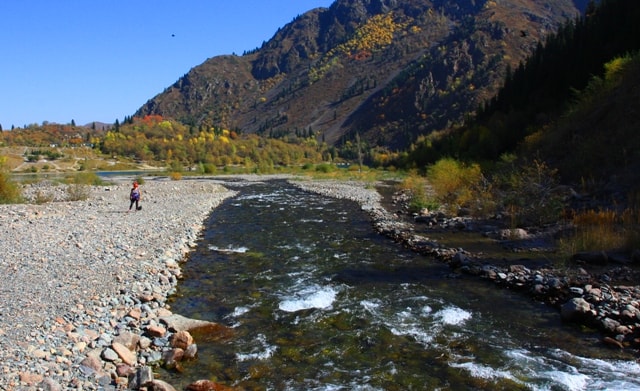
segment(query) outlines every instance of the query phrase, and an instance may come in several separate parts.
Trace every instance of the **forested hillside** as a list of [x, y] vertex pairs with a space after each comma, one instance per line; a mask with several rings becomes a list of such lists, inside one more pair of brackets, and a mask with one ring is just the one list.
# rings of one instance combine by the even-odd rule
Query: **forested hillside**
[[[600, 178], [607, 173], [601, 171], [606, 167], [610, 176], [623, 160], [634, 161], [637, 141], [639, 100], [638, 95], [637, 60], [632, 60], [640, 48], [640, 3], [629, 0], [607, 0], [598, 7], [592, 4], [584, 16], [569, 22], [538, 45], [533, 53], [515, 68], [509, 70], [504, 84], [496, 95], [482, 105], [476, 118], [467, 126], [457, 128], [436, 136], [424, 137], [413, 147], [405, 164], [421, 166], [431, 163], [444, 156], [454, 156], [467, 160], [497, 160], [502, 154], [525, 150], [532, 157], [536, 154], [561, 169], [564, 177], [571, 180], [596, 176]], [[582, 160], [580, 168], [576, 164], [576, 160]], [[587, 145], [591, 151], [586, 153]]]

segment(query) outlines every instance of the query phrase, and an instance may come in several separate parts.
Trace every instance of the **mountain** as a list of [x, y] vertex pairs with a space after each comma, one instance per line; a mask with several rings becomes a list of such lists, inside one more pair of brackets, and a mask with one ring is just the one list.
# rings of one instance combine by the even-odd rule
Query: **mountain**
[[262, 47], [239, 56], [231, 55], [213, 57], [192, 69], [172, 85], [143, 105], [133, 116], [157, 114], [195, 126], [218, 127], [276, 137], [292, 134], [313, 135], [331, 146], [355, 139], [357, 134], [371, 146], [381, 146], [396, 150], [405, 149], [420, 136], [464, 122], [465, 118], [496, 93], [503, 82], [508, 68], [515, 68], [545, 37], [586, 9], [587, 0], [337, 0], [330, 7], [311, 10], [281, 28]]

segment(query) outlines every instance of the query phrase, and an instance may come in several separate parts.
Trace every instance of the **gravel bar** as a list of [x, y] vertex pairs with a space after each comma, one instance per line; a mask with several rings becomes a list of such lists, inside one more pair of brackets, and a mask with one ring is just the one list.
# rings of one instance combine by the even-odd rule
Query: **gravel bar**
[[148, 179], [142, 185], [142, 210], [128, 212], [131, 183], [128, 179], [123, 178], [108, 186], [89, 187], [86, 201], [55, 201], [69, 196], [67, 185], [27, 185], [24, 192], [27, 198], [46, 197], [54, 201], [41, 204], [0, 205], [0, 274], [4, 277], [0, 287], [0, 390], [73, 389], [103, 389], [99, 378], [82, 371], [79, 362], [101, 339], [108, 340], [124, 310], [140, 303], [137, 298], [144, 292], [154, 297], [160, 307], [174, 288], [180, 275], [178, 264], [196, 243], [202, 230], [204, 220], [217, 205], [235, 193], [212, 181], [194, 180], [171, 181], [165, 178]]

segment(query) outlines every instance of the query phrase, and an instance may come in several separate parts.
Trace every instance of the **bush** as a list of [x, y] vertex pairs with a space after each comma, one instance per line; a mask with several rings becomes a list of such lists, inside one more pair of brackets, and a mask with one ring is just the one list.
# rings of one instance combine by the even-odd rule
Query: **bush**
[[50, 193], [46, 193], [40, 190], [38, 190], [35, 195], [34, 200], [33, 198], [33, 203], [38, 204], [42, 204], [49, 203], [54, 201], [55, 197], [54, 195]]
[[335, 166], [332, 165], [328, 163], [323, 163], [318, 165], [317, 165], [315, 169], [317, 172], [324, 173], [328, 173], [332, 172], [336, 170]]
[[104, 184], [104, 182], [95, 172], [89, 172], [83, 171], [77, 173], [71, 178], [69, 179], [69, 183], [81, 185], [91, 185], [100, 186]]
[[216, 173], [217, 169], [216, 165], [211, 163], [206, 163], [202, 165], [202, 173], [207, 174], [212, 174]]
[[99, 186], [104, 184], [104, 182], [95, 172], [77, 172], [74, 176], [67, 179], [68, 185], [66, 192], [68, 201], [79, 201], [88, 199], [91, 194], [91, 185]]
[[501, 175], [496, 177], [503, 194], [504, 206], [511, 216], [513, 226], [528, 224], [541, 225], [554, 222], [560, 219], [563, 209], [562, 194], [558, 192], [557, 170], [549, 168], [545, 163], [536, 160], [531, 163], [511, 168]]
[[428, 185], [427, 179], [418, 175], [414, 172], [407, 176], [403, 180], [399, 185], [401, 189], [406, 190], [410, 193], [409, 208], [409, 212], [413, 213], [417, 213], [425, 209], [432, 210], [438, 209], [439, 205], [433, 196], [429, 196]]
[[4, 171], [0, 170], [0, 204], [6, 204], [19, 203], [23, 201], [21, 193], [19, 186], [12, 181], [10, 177], [10, 174]]
[[90, 187], [88, 185], [79, 183], [73, 183], [68, 186], [66, 191], [67, 195], [67, 201], [79, 201], [86, 200], [90, 197], [91, 191]]
[[427, 168], [427, 177], [436, 195], [436, 198], [448, 206], [450, 212], [455, 213], [460, 208], [471, 208], [473, 212], [482, 212], [487, 214], [493, 211], [492, 205], [491, 188], [482, 173], [479, 165], [473, 164], [468, 166], [454, 159], [448, 158], [444, 158]]

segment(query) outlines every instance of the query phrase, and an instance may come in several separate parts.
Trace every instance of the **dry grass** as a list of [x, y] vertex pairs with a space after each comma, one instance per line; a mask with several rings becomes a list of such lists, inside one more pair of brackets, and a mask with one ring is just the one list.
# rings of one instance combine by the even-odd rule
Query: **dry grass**
[[571, 254], [584, 251], [622, 250], [620, 251], [631, 252], [640, 248], [640, 211], [633, 209], [627, 209], [619, 213], [611, 210], [589, 211], [580, 212], [573, 217], [573, 222], [576, 228], [574, 234], [568, 239], [563, 240], [561, 246], [564, 252]]

